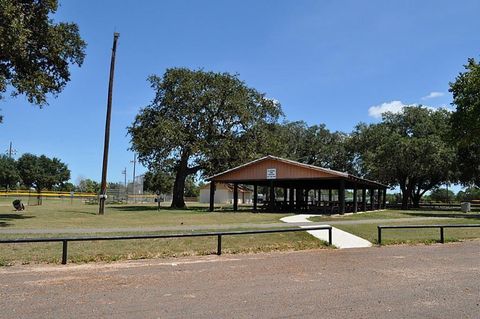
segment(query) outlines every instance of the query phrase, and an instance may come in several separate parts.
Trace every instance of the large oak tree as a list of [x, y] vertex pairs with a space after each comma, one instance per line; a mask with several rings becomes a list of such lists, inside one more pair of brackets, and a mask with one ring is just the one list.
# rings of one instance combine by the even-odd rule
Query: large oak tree
[[357, 153], [357, 164], [364, 176], [382, 182], [391, 186], [399, 186], [402, 193], [402, 208], [407, 209], [409, 198], [413, 203], [414, 207], [418, 207], [421, 198], [426, 192], [443, 183], [456, 181], [453, 171], [455, 159], [455, 147], [447, 140], [450, 129], [450, 113], [443, 109], [434, 110], [420, 106], [404, 107], [402, 112], [396, 114], [384, 112], [381, 123], [368, 125], [359, 123], [352, 135], [354, 147]]
[[277, 126], [276, 131], [271, 134], [273, 142], [276, 140], [281, 144], [276, 146], [276, 150], [271, 150], [274, 154], [304, 163], [351, 173], [355, 174], [356, 172], [353, 166], [353, 158], [354, 154], [349, 148], [350, 138], [347, 134], [337, 131], [333, 132], [328, 129], [325, 124], [315, 125], [310, 126], [301, 120], [296, 122], [288, 122]]
[[18, 159], [17, 164], [18, 169], [22, 182], [26, 186], [35, 188], [38, 194], [38, 204], [41, 204], [41, 198], [40, 194], [42, 190], [51, 190], [55, 187], [61, 186], [64, 183], [70, 179], [70, 171], [67, 166], [57, 158], [49, 158], [44, 155], [38, 156], [27, 153], [24, 154]]
[[466, 71], [459, 74], [453, 83], [450, 83], [450, 91], [453, 95], [453, 105], [456, 106], [456, 110], [452, 115], [452, 135], [458, 146], [458, 166], [460, 173], [460, 179], [463, 184], [469, 184], [474, 183], [480, 188], [480, 145], [479, 141], [480, 131], [480, 64], [473, 59], [469, 59], [468, 63], [465, 67]]
[[17, 168], [15, 159], [9, 157], [5, 155], [0, 155], [0, 187], [7, 189], [13, 185], [20, 181], [20, 177]]
[[185, 206], [184, 197], [185, 180], [190, 175], [199, 173], [207, 176], [264, 154], [261, 146], [268, 144], [268, 140], [263, 140], [262, 133], [269, 125], [275, 123], [282, 114], [280, 104], [254, 89], [249, 87], [235, 75], [224, 73], [207, 72], [200, 70], [195, 71], [183, 68], [173, 68], [167, 70], [162, 77], [156, 76], [149, 77], [150, 84], [155, 93], [155, 97], [150, 105], [141, 110], [128, 130], [132, 140], [132, 149], [138, 153], [138, 159], [152, 170], [159, 167], [163, 169], [170, 168], [175, 176], [173, 191], [172, 207], [181, 208]]
[[70, 79], [69, 64], [75, 64], [81, 66], [85, 57], [84, 51], [86, 44], [80, 37], [78, 27], [75, 23], [59, 22], [54, 22], [51, 17], [58, 9], [58, 0], [0, 0], [0, 100], [8, 89], [13, 96], [24, 94], [30, 103], [36, 104], [41, 106], [47, 104], [47, 94], [59, 94]]

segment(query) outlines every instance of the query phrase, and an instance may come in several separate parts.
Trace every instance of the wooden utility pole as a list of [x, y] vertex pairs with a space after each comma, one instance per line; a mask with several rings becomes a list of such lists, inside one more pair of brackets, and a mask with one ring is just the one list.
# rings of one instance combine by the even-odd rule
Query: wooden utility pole
[[110, 129], [111, 115], [112, 103], [113, 83], [114, 75], [115, 59], [117, 43], [119, 33], [115, 32], [114, 35], [110, 69], [109, 84], [108, 88], [107, 109], [105, 129], [104, 148], [103, 160], [102, 173], [101, 188], [101, 192], [99, 198], [99, 215], [103, 215], [105, 210], [106, 192], [107, 183], [106, 179], [107, 177], [108, 155], [109, 147]]

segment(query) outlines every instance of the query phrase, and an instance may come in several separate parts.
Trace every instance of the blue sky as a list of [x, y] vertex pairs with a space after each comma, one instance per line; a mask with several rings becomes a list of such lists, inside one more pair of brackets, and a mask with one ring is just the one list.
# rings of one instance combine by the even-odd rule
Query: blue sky
[[18, 155], [25, 152], [60, 157], [72, 170], [72, 181], [76, 182], [80, 176], [100, 180], [109, 64], [113, 31], [120, 33], [117, 55], [108, 180], [123, 181], [121, 172], [125, 166], [130, 180], [132, 172], [129, 139], [126, 132], [139, 108], [147, 105], [154, 95], [146, 80], [148, 74], [162, 74], [168, 67], [185, 67], [236, 73], [249, 85], [280, 101], [288, 121], [303, 120], [310, 124], [324, 123], [332, 130], [351, 131], [358, 122], [373, 122], [382, 110], [399, 108], [404, 103], [420, 103], [432, 106], [448, 106], [451, 101], [448, 85], [462, 69], [468, 57], [479, 57], [480, 47], [479, 1], [234, 1], [63, 1], [54, 18], [59, 21], [73, 21], [79, 25], [81, 34], [88, 44], [85, 63], [81, 68], [72, 67], [72, 79], [64, 91], [42, 110], [28, 104], [24, 98], [8, 98], [0, 103], [4, 120], [0, 127], [0, 151], [6, 150], [11, 140]]

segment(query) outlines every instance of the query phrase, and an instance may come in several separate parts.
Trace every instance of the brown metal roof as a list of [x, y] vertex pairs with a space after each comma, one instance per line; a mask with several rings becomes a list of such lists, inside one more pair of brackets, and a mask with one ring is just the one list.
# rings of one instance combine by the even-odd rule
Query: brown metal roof
[[225, 171], [207, 178], [206, 180], [210, 181], [227, 183], [238, 182], [236, 183], [258, 181], [270, 181], [266, 175], [267, 169], [275, 169], [276, 175], [274, 181], [280, 181], [307, 180], [345, 180], [354, 183], [358, 183], [373, 186], [387, 187], [388, 186], [372, 181], [368, 180], [343, 172], [306, 164], [282, 158], [269, 155], [264, 157]]

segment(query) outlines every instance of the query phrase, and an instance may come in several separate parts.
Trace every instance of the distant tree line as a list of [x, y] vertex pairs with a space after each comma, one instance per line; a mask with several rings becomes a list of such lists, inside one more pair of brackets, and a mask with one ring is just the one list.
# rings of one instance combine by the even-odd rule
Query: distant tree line
[[155, 96], [151, 104], [141, 110], [128, 130], [132, 140], [132, 149], [139, 154], [139, 160], [150, 169], [146, 176], [147, 188], [153, 191], [164, 192], [173, 191], [172, 207], [180, 208], [185, 206], [184, 198], [187, 181], [206, 177], [268, 154], [284, 157], [301, 162], [347, 172], [400, 188], [402, 208], [407, 208], [410, 202], [416, 208], [424, 195], [431, 191], [434, 198], [439, 195], [439, 187], [446, 183], [461, 183], [467, 186], [480, 186], [480, 102], [480, 68], [477, 62], [470, 58], [464, 73], [460, 73], [450, 87], [454, 100], [455, 112], [416, 105], [407, 106], [399, 113], [384, 113], [380, 122], [372, 124], [359, 123], [351, 133], [331, 131], [323, 124], [309, 126], [304, 122], [285, 122], [279, 101], [268, 99], [264, 94], [248, 86], [235, 75], [176, 68], [168, 69], [162, 77], [152, 75], [149, 79]]
[[[38, 194], [43, 190], [53, 190], [65, 187], [67, 182], [70, 178], [70, 171], [67, 166], [57, 158], [50, 158], [44, 155], [38, 156], [32, 154], [26, 153], [17, 160], [4, 155], [0, 156], [0, 185], [7, 190], [10, 188], [34, 188]], [[41, 204], [40, 194], [38, 197], [39, 204]]]

